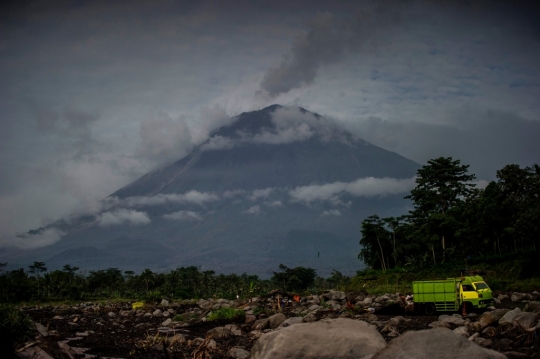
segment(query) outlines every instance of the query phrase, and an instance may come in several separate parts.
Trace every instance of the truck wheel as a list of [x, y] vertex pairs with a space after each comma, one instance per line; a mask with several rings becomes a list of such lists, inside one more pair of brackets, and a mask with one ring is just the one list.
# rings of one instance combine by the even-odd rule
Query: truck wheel
[[432, 303], [427, 303], [424, 308], [424, 311], [426, 315], [431, 316], [435, 314], [436, 312], [436, 308], [434, 304]]

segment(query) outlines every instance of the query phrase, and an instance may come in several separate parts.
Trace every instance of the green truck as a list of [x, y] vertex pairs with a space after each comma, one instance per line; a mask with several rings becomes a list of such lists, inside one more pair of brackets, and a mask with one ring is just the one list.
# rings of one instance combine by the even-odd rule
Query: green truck
[[419, 281], [413, 282], [414, 308], [415, 312], [422, 312], [428, 315], [433, 315], [437, 312], [448, 312], [457, 311], [464, 308], [468, 313], [474, 309], [479, 309], [486, 308], [493, 304], [492, 292], [481, 276], [465, 276], [458, 278], [450, 278], [443, 280]]

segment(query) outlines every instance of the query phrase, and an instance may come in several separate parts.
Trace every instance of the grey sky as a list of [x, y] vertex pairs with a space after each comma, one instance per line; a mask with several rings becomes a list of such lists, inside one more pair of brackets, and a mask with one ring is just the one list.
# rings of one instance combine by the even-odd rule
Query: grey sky
[[[463, 160], [480, 179], [493, 179], [496, 170], [509, 163], [527, 165], [540, 162], [540, 32], [537, 9], [515, 2], [480, 1], [471, 6], [464, 1], [327, 2], [299, 1], [57, 1], [13, 2], [0, 8], [0, 235], [5, 236], [35, 228], [67, 215], [99, 208], [99, 200], [151, 170], [184, 156], [194, 144], [202, 142], [210, 131], [230, 122], [230, 116], [272, 104], [299, 105], [337, 122], [364, 139], [422, 163], [433, 157], [450, 156]], [[142, 224], [146, 219], [134, 212], [125, 212], [105, 220], [106, 225], [135, 218]], [[178, 219], [197, 217], [186, 212], [178, 215]]]

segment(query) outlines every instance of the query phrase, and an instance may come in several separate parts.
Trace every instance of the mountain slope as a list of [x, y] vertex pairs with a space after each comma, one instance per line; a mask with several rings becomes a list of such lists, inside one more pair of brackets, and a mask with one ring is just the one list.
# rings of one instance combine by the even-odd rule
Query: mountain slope
[[[104, 211], [61, 227], [67, 233], [56, 244], [10, 257], [9, 262], [42, 260], [54, 267], [69, 263], [69, 254], [78, 253], [85, 247], [93, 247], [88, 256], [77, 255], [77, 265], [82, 268], [105, 268], [113, 266], [137, 270], [147, 267], [158, 270], [193, 265], [222, 272], [246, 272], [268, 275], [281, 263], [290, 266], [302, 265], [312, 267], [325, 275], [335, 268], [348, 274], [362, 267], [357, 259], [360, 223], [366, 216], [376, 213], [391, 215], [404, 213], [408, 204], [402, 197], [410, 185], [419, 165], [397, 154], [375, 146], [341, 129], [323, 117], [300, 108], [274, 105], [258, 111], [244, 113], [236, 117], [234, 122], [213, 132], [207, 140], [177, 162], [148, 174], [119, 190], [106, 199]], [[99, 259], [114, 258], [113, 262]]]

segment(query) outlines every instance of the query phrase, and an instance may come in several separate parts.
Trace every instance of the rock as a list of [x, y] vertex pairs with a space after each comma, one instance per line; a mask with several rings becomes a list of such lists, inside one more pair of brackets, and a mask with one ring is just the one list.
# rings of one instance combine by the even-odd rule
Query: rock
[[152, 314], [154, 316], [160, 316], [162, 315], [162, 311], [160, 309], [156, 309]]
[[372, 323], [376, 321], [378, 321], [378, 317], [374, 314], [370, 313], [365, 313], [358, 316], [359, 319], [363, 319], [370, 323]]
[[480, 324], [482, 329], [493, 324], [497, 323], [509, 310], [510, 309], [497, 309], [489, 312], [485, 312], [479, 319], [478, 321]]
[[461, 326], [465, 324], [465, 321], [460, 314], [455, 314], [451, 316], [449, 315], [440, 315], [438, 319], [441, 322], [445, 322], [453, 324], [459, 326]]
[[170, 315], [170, 312], [166, 311], [162, 313], [162, 316], [167, 317], [171, 316]]
[[509, 356], [512, 358], [529, 358], [531, 357], [527, 354], [519, 352], [513, 351], [507, 351], [502, 353], [505, 354], [503, 355]]
[[509, 298], [509, 296], [505, 294], [499, 294], [497, 298], [501, 301], [508, 300]]
[[207, 336], [212, 336], [213, 338], [222, 339], [228, 339], [233, 337], [234, 335], [230, 330], [224, 327], [217, 327], [212, 329], [207, 332]]
[[525, 312], [521, 312], [516, 315], [513, 319], [513, 324], [521, 327], [525, 329], [527, 329], [532, 327], [536, 324], [539, 315], [537, 313]]
[[[400, 316], [396, 316], [396, 317], [391, 318], [386, 324], [384, 328], [382, 329], [381, 333], [397, 332], [396, 329], [398, 325], [406, 320], [404, 317]], [[391, 333], [393, 334], [388, 336], [396, 336], [395, 333]]]
[[177, 344], [182, 344], [186, 342], [186, 341], [185, 337], [181, 334], [175, 334], [174, 336], [170, 338], [170, 345]]
[[169, 306], [169, 301], [165, 299], [162, 299], [161, 303], [159, 304], [162, 306]]
[[116, 314], [113, 312], [109, 312], [107, 315], [112, 318], [116, 317]]
[[46, 327], [41, 324], [42, 323], [34, 322], [36, 329], [39, 333], [41, 335], [44, 337], [46, 337], [50, 334], [49, 333]]
[[476, 332], [480, 332], [482, 329], [482, 327], [480, 323], [478, 322], [473, 322], [472, 325], [473, 330]]
[[311, 323], [317, 321], [317, 317], [311, 313], [307, 315], [303, 318], [303, 322], [306, 323]]
[[18, 358], [25, 359], [54, 359], [38, 346], [34, 346], [26, 349], [20, 352], [17, 352], [16, 355]]
[[487, 326], [482, 332], [482, 334], [483, 334], [490, 337], [495, 337], [498, 333], [498, 332], [497, 328], [491, 326]]
[[267, 328], [268, 326], [268, 322], [267, 318], [263, 319], [260, 319], [256, 320], [252, 326], [252, 330], [263, 330]]
[[170, 318], [166, 320], [162, 323], [161, 324], [162, 327], [167, 327], [171, 325], [172, 321], [172, 318], [171, 320]]
[[523, 310], [525, 312], [529, 312], [540, 313], [540, 301], [532, 301], [528, 303], [527, 303]]
[[437, 322], [432, 322], [431, 324], [427, 325], [432, 328], [444, 328], [451, 329], [452, 327], [450, 323], [449, 322], [445, 322], [435, 321]]
[[227, 353], [227, 357], [230, 358], [241, 359], [245, 359], [249, 357], [250, 353], [250, 352], [244, 349], [240, 348], [231, 348]]
[[279, 327], [281, 328], [286, 327], [297, 324], [299, 324], [303, 323], [303, 319], [305, 318], [299, 317], [292, 317], [285, 320], [285, 321], [281, 323]]
[[460, 326], [453, 330], [454, 333], [462, 336], [466, 338], [469, 338], [470, 332], [468, 327], [466, 326]]
[[521, 313], [521, 309], [518, 307], [513, 310], [508, 311], [502, 318], [498, 321], [499, 325], [512, 324], [513, 320], [517, 314]]
[[388, 346], [373, 356], [372, 359], [398, 359], [402, 358], [429, 359], [435, 358], [446, 359], [464, 358], [487, 359], [502, 359], [507, 357], [492, 350], [482, 348], [463, 337], [456, 335], [447, 329], [440, 328], [420, 331], [411, 331], [407, 332], [400, 337], [392, 340]]
[[500, 351], [505, 349], [509, 349], [513, 341], [510, 339], [506, 338], [502, 338], [502, 339], [495, 341], [493, 343], [491, 347], [496, 350], [498, 350]]
[[274, 329], [278, 327], [287, 319], [284, 314], [280, 313], [278, 313], [271, 316], [267, 319], [268, 321], [268, 326], [272, 329]]
[[492, 345], [492, 341], [490, 339], [480, 338], [482, 337], [477, 337], [472, 341], [479, 345], [483, 347], [488, 347]]
[[271, 332], [260, 337], [253, 347], [251, 353], [251, 359], [276, 358], [302, 358], [306, 359], [319, 358], [361, 358], [375, 353], [386, 346], [386, 342], [378, 331], [372, 326], [364, 322], [341, 318], [331, 320], [327, 319], [312, 323], [295, 325]]
[[60, 349], [64, 352], [69, 359], [73, 359], [76, 355], [77, 357], [77, 352], [70, 347], [67, 343], [62, 342], [58, 342], [58, 345]]
[[316, 304], [311, 305], [309, 308], [308, 306], [308, 311], [312, 312], [322, 308], [322, 307]]
[[373, 302], [373, 299], [368, 297], [364, 299], [361, 304], [365, 307], [366, 307], [370, 306]]
[[523, 300], [527, 298], [527, 294], [523, 293], [514, 292], [511, 296], [511, 301], [514, 302], [518, 302]]
[[76, 332], [76, 336], [79, 337], [87, 337], [89, 334], [89, 332], [87, 331], [83, 332]]
[[330, 291], [329, 295], [329, 299], [332, 300], [343, 300], [347, 297], [345, 293], [341, 291]]
[[245, 321], [246, 325], [247, 323], [251, 323], [256, 321], [256, 316], [254, 315], [246, 315], [245, 317]]
[[473, 341], [477, 338], [479, 337], [479, 333], [475, 333], [468, 338], [469, 341]]

